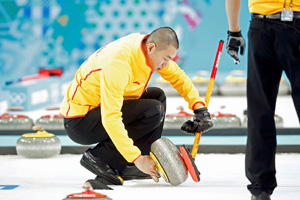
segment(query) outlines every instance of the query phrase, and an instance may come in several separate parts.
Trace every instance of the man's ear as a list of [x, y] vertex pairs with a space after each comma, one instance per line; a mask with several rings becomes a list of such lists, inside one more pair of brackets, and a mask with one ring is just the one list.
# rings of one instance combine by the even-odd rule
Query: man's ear
[[152, 52], [156, 47], [156, 44], [154, 43], [149, 43], [147, 47], [148, 53]]

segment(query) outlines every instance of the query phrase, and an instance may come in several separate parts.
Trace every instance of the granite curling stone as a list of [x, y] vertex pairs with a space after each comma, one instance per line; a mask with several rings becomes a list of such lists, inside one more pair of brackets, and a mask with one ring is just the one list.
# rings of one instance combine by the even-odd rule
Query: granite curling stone
[[172, 184], [170, 185], [176, 186], [184, 182], [185, 182], [188, 177], [188, 172], [180, 153], [176, 147], [169, 139], [165, 138], [161, 138], [152, 143], [151, 148], [150, 156], [155, 162], [157, 168], [160, 175], [166, 182]]
[[32, 119], [25, 115], [15, 114], [9, 113], [9, 111], [22, 111], [23, 109], [23, 107], [19, 107], [13, 106], [15, 107], [11, 107], [7, 108], [7, 112], [1, 115], [0, 116], [0, 130], [31, 130], [34, 124]]
[[62, 115], [60, 114], [56, 114], [58, 115], [44, 115], [40, 117], [40, 118], [36, 120], [35, 124], [38, 125], [42, 126], [44, 129], [51, 130], [64, 130], [64, 119]]
[[[60, 141], [55, 135], [44, 130], [40, 127], [39, 127], [36, 133], [28, 133], [22, 134], [22, 137], [18, 139], [16, 146], [16, 148], [17, 154], [28, 158], [47, 158], [55, 156], [59, 154], [61, 150], [61, 145]], [[34, 127], [34, 131], [38, 128]]]
[[180, 129], [183, 124], [187, 121], [189, 120], [193, 120], [193, 116], [195, 115], [185, 112], [183, 106], [179, 106], [177, 109], [180, 111], [178, 113], [168, 114], [166, 115], [164, 124], [164, 128], [167, 129]]

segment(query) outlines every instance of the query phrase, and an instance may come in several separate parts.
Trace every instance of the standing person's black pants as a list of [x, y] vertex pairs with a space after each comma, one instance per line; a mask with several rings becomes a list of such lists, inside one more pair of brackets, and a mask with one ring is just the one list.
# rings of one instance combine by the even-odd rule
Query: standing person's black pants
[[[144, 92], [140, 99], [136, 100], [126, 100], [123, 102], [122, 113], [123, 122], [130, 138], [134, 141], [134, 143], [141, 151], [143, 155], [149, 155], [150, 147], [153, 142], [161, 137], [163, 127], [166, 108], [166, 97], [164, 93], [161, 89], [153, 87], [149, 87]], [[65, 128], [68, 135], [74, 142], [85, 145], [95, 144], [98, 143], [91, 151], [94, 156], [100, 158], [104, 161], [111, 167], [120, 171], [121, 171], [129, 164], [118, 151], [108, 135], [102, 124], [100, 107], [88, 111], [85, 117], [73, 118], [65, 118]]]
[[294, 22], [283, 22], [279, 20], [259, 19], [253, 16], [248, 34], [249, 39], [247, 92], [248, 114], [248, 135], [246, 151], [246, 175], [251, 183], [248, 188], [252, 194], [257, 195], [264, 191], [271, 195], [277, 184], [275, 175], [276, 173], [275, 164], [276, 144], [276, 131], [274, 119], [275, 108], [279, 85], [283, 70], [284, 70], [291, 84], [293, 102], [299, 119], [300, 119], [300, 26], [300, 18], [294, 18]]

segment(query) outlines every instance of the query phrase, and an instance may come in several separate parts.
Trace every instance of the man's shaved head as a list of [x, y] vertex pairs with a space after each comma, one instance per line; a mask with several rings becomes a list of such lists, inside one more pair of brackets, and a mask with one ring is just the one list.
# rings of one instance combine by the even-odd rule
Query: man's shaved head
[[149, 36], [146, 41], [147, 44], [151, 43], [155, 43], [158, 50], [163, 50], [167, 49], [170, 45], [177, 49], [179, 48], [179, 43], [177, 35], [175, 31], [169, 27], [162, 27], [153, 31]]

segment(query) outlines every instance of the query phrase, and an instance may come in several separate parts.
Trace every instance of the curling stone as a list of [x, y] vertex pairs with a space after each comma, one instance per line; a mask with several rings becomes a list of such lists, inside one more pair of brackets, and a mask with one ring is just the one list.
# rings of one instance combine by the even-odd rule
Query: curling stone
[[159, 79], [158, 77], [153, 85], [154, 87], [158, 87], [162, 89], [164, 92], [166, 96], [180, 96], [180, 95], [176, 89], [174, 89], [170, 83], [162, 78], [163, 77], [159, 77]]
[[[157, 170], [160, 175], [166, 182], [172, 184], [170, 185], [176, 186], [186, 181], [188, 177], [188, 171], [195, 182], [200, 182], [200, 174], [188, 149], [184, 145], [180, 147], [180, 153], [174, 144], [170, 140], [166, 138], [160, 138], [151, 145], [151, 149], [150, 156], [154, 161], [156, 165]], [[159, 181], [154, 179], [156, 183]]]
[[[282, 128], [284, 127], [283, 122], [283, 118], [277, 114], [275, 114], [274, 117], [275, 124], [276, 128]], [[247, 114], [247, 110], [244, 110], [244, 117], [242, 125], [242, 127], [247, 127], [248, 119]]]
[[17, 154], [28, 158], [47, 158], [52, 157], [59, 154], [61, 150], [61, 145], [60, 141], [54, 134], [50, 133], [47, 132], [40, 127], [34, 127], [33, 129], [38, 131], [35, 133], [30, 133], [22, 134], [22, 137], [18, 139], [16, 146], [16, 148]]
[[[210, 79], [210, 75], [208, 71], [199, 71], [196, 76], [192, 78], [192, 81], [194, 85], [198, 91], [200, 96], [205, 96], [207, 91]], [[214, 83], [214, 87], [213, 87], [211, 95], [217, 95], [219, 90], [218, 87], [219, 87], [217, 83]]]
[[83, 200], [113, 200], [106, 195], [93, 191], [91, 185], [87, 182], [86, 182], [83, 187], [86, 190], [83, 192], [79, 193], [75, 193], [67, 195], [67, 197], [62, 200], [66, 200], [75, 199], [80, 200], [78, 199]]
[[211, 113], [211, 118], [214, 125], [213, 128], [223, 128], [236, 127], [240, 127], [241, 125], [241, 121], [239, 117], [234, 114], [225, 113], [217, 112], [212, 114]]
[[62, 115], [60, 114], [56, 115], [44, 115], [37, 119], [35, 123], [37, 125], [41, 126], [45, 129], [52, 130], [64, 130], [64, 119]]
[[246, 79], [245, 72], [240, 70], [233, 70], [227, 78], [226, 78], [225, 82], [220, 85], [219, 90], [220, 94], [224, 96], [242, 96], [246, 95]]
[[18, 111], [23, 110], [23, 107], [10, 107], [7, 109], [7, 113], [2, 114], [0, 117], [0, 130], [31, 130], [31, 129], [33, 125], [33, 120], [27, 116], [25, 115], [21, 115], [9, 114], [8, 111]]
[[165, 138], [161, 138], [152, 143], [151, 148], [150, 156], [155, 162], [158, 172], [163, 179], [168, 183], [173, 184], [171, 185], [176, 186], [184, 182], [188, 177], [188, 172], [183, 160], [179, 152], [176, 147], [169, 139]]
[[278, 94], [279, 95], [281, 96], [290, 94], [291, 88], [289, 84], [290, 83], [287, 83], [282, 77], [280, 83], [279, 87]]
[[181, 110], [177, 113], [171, 114], [167, 114], [165, 118], [164, 127], [164, 128], [169, 129], [177, 129], [181, 127], [186, 121], [191, 120], [192, 120], [193, 116], [194, 115], [186, 112], [185, 113], [183, 106], [180, 106], [176, 109]]

